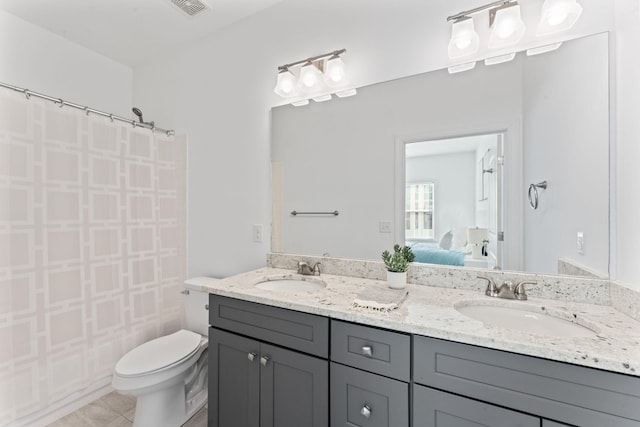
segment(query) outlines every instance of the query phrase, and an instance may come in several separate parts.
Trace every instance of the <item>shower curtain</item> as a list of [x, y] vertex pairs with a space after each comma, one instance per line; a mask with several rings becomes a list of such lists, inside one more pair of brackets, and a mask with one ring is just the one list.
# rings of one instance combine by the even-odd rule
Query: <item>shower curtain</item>
[[170, 137], [74, 109], [0, 88], [0, 425], [36, 416], [108, 384], [116, 362], [127, 351], [145, 341], [181, 328], [183, 306], [180, 293], [186, 266], [186, 137]]

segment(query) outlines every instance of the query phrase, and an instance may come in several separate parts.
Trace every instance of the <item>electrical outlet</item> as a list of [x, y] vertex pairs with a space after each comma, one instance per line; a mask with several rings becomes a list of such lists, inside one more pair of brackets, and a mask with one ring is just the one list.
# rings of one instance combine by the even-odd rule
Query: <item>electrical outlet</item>
[[254, 243], [262, 243], [263, 241], [263, 228], [262, 224], [254, 224], [252, 227], [252, 239]]
[[392, 222], [390, 221], [379, 221], [379, 232], [382, 233], [392, 233]]
[[582, 232], [578, 232], [577, 235], [577, 242], [576, 240], [577, 246], [577, 250], [578, 254], [584, 254], [584, 233]]

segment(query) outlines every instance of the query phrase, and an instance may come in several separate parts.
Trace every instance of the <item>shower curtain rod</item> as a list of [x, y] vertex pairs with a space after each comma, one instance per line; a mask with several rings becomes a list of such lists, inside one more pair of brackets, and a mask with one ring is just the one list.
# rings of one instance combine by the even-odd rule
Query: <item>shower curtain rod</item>
[[60, 98], [53, 97], [36, 92], [0, 82], [0, 86], [12, 90], [23, 93], [28, 100], [32, 96], [51, 101], [59, 105], [59, 107], [67, 106], [85, 111], [86, 114], [92, 113], [109, 118], [112, 122], [115, 120], [131, 124], [134, 128], [139, 127], [148, 129], [155, 132], [156, 131], [164, 133], [168, 136], [172, 136], [175, 134], [174, 130], [167, 130], [159, 128], [152, 124], [136, 122], [135, 120], [119, 116], [77, 104], [66, 101]]

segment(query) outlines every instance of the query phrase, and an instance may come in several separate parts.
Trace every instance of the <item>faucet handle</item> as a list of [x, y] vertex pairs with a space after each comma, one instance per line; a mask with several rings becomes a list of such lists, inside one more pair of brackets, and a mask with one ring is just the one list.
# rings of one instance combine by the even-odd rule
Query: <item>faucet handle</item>
[[309, 267], [307, 262], [303, 261], [299, 261], [297, 264], [297, 273], [300, 274], [304, 274], [304, 269]]
[[528, 298], [524, 284], [537, 285], [537, 281], [529, 281], [525, 280], [520, 282], [515, 286], [514, 291], [515, 298], [518, 300], [523, 300], [523, 301], [528, 299]]
[[496, 285], [491, 278], [483, 276], [477, 276], [478, 279], [483, 279], [487, 281], [487, 287], [485, 291], [485, 295], [492, 297], [496, 297], [498, 294], [498, 289]]

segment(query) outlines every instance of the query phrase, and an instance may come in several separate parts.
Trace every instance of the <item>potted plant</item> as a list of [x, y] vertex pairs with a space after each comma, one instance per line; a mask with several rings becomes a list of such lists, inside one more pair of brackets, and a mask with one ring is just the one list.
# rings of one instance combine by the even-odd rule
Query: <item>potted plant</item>
[[382, 258], [385, 264], [387, 271], [387, 281], [390, 288], [397, 289], [402, 289], [406, 286], [407, 271], [409, 264], [414, 261], [415, 256], [409, 247], [397, 244], [393, 246], [394, 252], [392, 253], [386, 250], [382, 254]]

